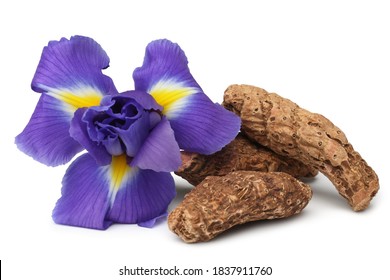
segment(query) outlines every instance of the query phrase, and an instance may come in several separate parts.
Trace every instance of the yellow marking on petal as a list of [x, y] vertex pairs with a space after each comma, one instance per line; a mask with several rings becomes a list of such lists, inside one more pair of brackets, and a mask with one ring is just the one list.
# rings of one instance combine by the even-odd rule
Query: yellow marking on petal
[[150, 91], [150, 93], [154, 98], [159, 105], [163, 106], [163, 115], [167, 115], [172, 108], [175, 103], [182, 100], [186, 97], [195, 93], [197, 89], [192, 87], [184, 87], [177, 83], [167, 82], [158, 82]]
[[57, 98], [70, 105], [76, 109], [84, 107], [98, 106], [101, 102], [102, 96], [96, 92], [90, 91], [92, 92], [87, 92], [82, 95], [76, 95], [70, 92], [60, 92], [57, 96]]
[[123, 154], [119, 156], [113, 156], [112, 159], [110, 171], [110, 176], [111, 182], [110, 186], [111, 190], [115, 193], [118, 191], [121, 186], [123, 182], [127, 177], [131, 170], [131, 168], [127, 163], [127, 161], [126, 154]]
[[103, 97], [102, 93], [90, 86], [81, 86], [70, 88], [62, 88], [58, 89], [49, 87], [42, 85], [39, 86], [44, 89], [47, 94], [59, 100], [63, 101], [67, 111], [72, 114], [79, 108], [96, 106], [100, 105], [100, 103]]

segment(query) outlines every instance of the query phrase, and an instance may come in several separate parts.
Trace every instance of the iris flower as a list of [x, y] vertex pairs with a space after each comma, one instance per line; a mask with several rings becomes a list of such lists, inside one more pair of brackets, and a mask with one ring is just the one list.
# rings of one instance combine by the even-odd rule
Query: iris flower
[[178, 45], [166, 40], [153, 41], [147, 46], [143, 65], [134, 71], [135, 90], [119, 93], [111, 79], [101, 71], [109, 66], [109, 58], [100, 45], [89, 37], [75, 36], [68, 39], [63, 38], [59, 41], [51, 41], [44, 49], [32, 82], [32, 89], [41, 95], [32, 117], [22, 133], [15, 138], [19, 149], [36, 160], [52, 167], [67, 163], [79, 152], [87, 150], [70, 164], [62, 181], [62, 194], [53, 211], [53, 218], [56, 223], [104, 230], [113, 223], [133, 223], [151, 227], [157, 218], [165, 215], [169, 204], [176, 194], [173, 177], [169, 174], [181, 165], [180, 150], [209, 154], [218, 151], [235, 137], [240, 127], [240, 119], [211, 101], [204, 93], [189, 71], [187, 58]]

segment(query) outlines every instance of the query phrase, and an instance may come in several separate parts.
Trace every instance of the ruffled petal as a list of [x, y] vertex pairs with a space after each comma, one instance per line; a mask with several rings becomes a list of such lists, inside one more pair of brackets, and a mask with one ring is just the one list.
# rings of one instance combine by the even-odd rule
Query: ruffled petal
[[122, 96], [134, 99], [137, 103], [141, 105], [145, 110], [151, 110], [162, 111], [162, 106], [157, 103], [155, 99], [146, 92], [142, 91], [133, 90], [131, 91], [127, 91], [119, 94], [118, 96]]
[[120, 184], [110, 211], [107, 217], [112, 221], [119, 223], [136, 223], [150, 227], [154, 224], [155, 220], [166, 213], [169, 204], [175, 196], [176, 194], [173, 177], [168, 172], [157, 172], [150, 170], [144, 170], [136, 168], [131, 168], [129, 172], [130, 175]]
[[70, 135], [82, 145], [90, 154], [94, 158], [98, 165], [108, 165], [111, 161], [111, 155], [107, 151], [105, 147], [92, 140], [88, 132], [87, 123], [84, 119], [85, 112], [89, 109], [85, 108], [79, 108], [74, 114], [70, 127], [69, 131]]
[[202, 154], [212, 154], [220, 150], [234, 139], [239, 132], [241, 123], [240, 118], [231, 112], [224, 109], [221, 105], [212, 103], [206, 95], [202, 94], [197, 94], [184, 98], [175, 104], [174, 109], [175, 115], [171, 117], [170, 122], [171, 126], [175, 133], [175, 137], [180, 147], [185, 150]]
[[59, 224], [83, 227], [97, 229], [105, 229], [112, 224], [112, 221], [106, 219], [106, 215], [110, 207], [112, 193], [110, 187], [109, 168], [106, 166], [98, 166], [93, 158], [88, 154], [83, 154], [70, 165], [63, 179], [62, 196], [57, 202], [52, 216], [54, 221]]
[[117, 128], [116, 131], [122, 142], [125, 147], [126, 153], [128, 156], [133, 157], [136, 155], [143, 143], [147, 137], [149, 132], [150, 123], [149, 112], [143, 112], [141, 117], [136, 120], [128, 129], [123, 129]]
[[168, 172], [176, 170], [180, 166], [181, 162], [180, 149], [175, 139], [174, 133], [166, 117], [163, 117], [162, 119], [150, 133], [139, 150], [131, 164], [143, 169], [150, 169], [159, 172]]
[[173, 179], [170, 173], [157, 172], [130, 167], [126, 155], [114, 156], [110, 165], [100, 167], [89, 154], [84, 154], [75, 160], [68, 169], [63, 180], [62, 195], [53, 211], [53, 220], [59, 224], [98, 229], [105, 229], [113, 223], [138, 223], [147, 226], [152, 226], [154, 220], [165, 214], [168, 206], [176, 194]]
[[175, 133], [176, 139], [180, 147], [185, 150], [205, 154], [210, 154], [219, 150], [234, 139], [240, 128], [240, 122], [239, 118], [219, 105], [212, 102], [204, 93], [189, 71], [187, 58], [178, 45], [166, 40], [158, 40], [150, 43], [147, 47], [143, 66], [136, 69], [133, 74], [136, 89], [149, 92], [163, 108], [163, 114], [167, 116]]
[[29, 122], [21, 134], [16, 137], [15, 142], [19, 149], [36, 160], [50, 166], [55, 166], [66, 163], [74, 157], [74, 155], [83, 150], [83, 147], [69, 135], [69, 124], [71, 120], [71, 116], [62, 110], [62, 104], [59, 100], [47, 95], [42, 95], [39, 100], [34, 112]]
[[[128, 91], [111, 98], [114, 100], [125, 98], [127, 99], [126, 104], [123, 108], [129, 108], [125, 106], [134, 107], [134, 111], [138, 113], [132, 118], [128, 116], [132, 116], [127, 111], [123, 112], [123, 119], [126, 124], [128, 120], [129, 125], [124, 125], [121, 127], [112, 128], [120, 138], [124, 146], [126, 154], [130, 157], [134, 157], [147, 137], [150, 130], [154, 128], [161, 119], [161, 115], [157, 112], [162, 110], [162, 106], [158, 105], [152, 96], [144, 92], [138, 91]], [[129, 101], [133, 99], [133, 102]]]
[[102, 69], [109, 67], [109, 59], [107, 55], [100, 45], [90, 38], [81, 36], [74, 36], [69, 39], [63, 38], [59, 41], [51, 41], [44, 49], [39, 64], [32, 82], [32, 88], [34, 91], [47, 94], [56, 98], [64, 103], [64, 110], [71, 114], [78, 108], [95, 106], [99, 105], [101, 100], [104, 95], [118, 93], [112, 81], [109, 77], [102, 74]]

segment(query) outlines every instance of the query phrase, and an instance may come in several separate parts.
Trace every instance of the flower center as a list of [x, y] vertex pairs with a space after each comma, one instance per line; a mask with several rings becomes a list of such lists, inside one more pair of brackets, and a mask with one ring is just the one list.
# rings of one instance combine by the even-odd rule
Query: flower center
[[157, 112], [153, 110], [145, 110], [135, 99], [125, 96], [113, 96], [102, 101], [102, 105], [97, 107], [91, 107], [86, 111], [84, 119], [87, 123], [88, 131], [91, 140], [96, 142], [100, 145], [103, 145], [109, 154], [113, 156], [118, 156], [125, 154], [130, 157], [134, 157], [151, 130], [161, 119], [161, 115]]

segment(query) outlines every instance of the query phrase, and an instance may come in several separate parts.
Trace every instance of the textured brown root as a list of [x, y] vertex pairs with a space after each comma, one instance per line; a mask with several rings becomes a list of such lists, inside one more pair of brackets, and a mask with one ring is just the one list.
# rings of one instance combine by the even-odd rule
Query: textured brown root
[[172, 211], [168, 218], [168, 225], [170, 229], [186, 242], [191, 243], [210, 240], [219, 234], [236, 225], [258, 220], [285, 218], [300, 213], [312, 197], [312, 192], [310, 187], [285, 173], [271, 172], [266, 173], [251, 171], [237, 171], [224, 176], [212, 176], [208, 177], [188, 194], [177, 208]]
[[195, 153], [182, 152], [182, 165], [175, 173], [188, 181], [191, 185], [196, 185], [203, 181], [208, 176], [222, 176], [234, 171], [245, 170], [250, 171], [273, 172], [284, 172], [296, 177], [314, 177], [319, 171], [296, 160], [277, 154], [271, 150], [248, 139], [245, 135], [239, 134], [234, 140], [220, 151], [211, 155], [203, 155]]
[[368, 205], [379, 189], [379, 181], [375, 172], [353, 148], [342, 131], [326, 118], [321, 115], [313, 113], [301, 108], [297, 104], [274, 93], [269, 93], [263, 89], [247, 85], [232, 85], [225, 92], [223, 105], [241, 117], [242, 123], [241, 130], [251, 139], [262, 145], [268, 147], [279, 154], [287, 156], [312, 166], [327, 176], [337, 189], [340, 194], [347, 199], [353, 210], [357, 211], [364, 210]]

